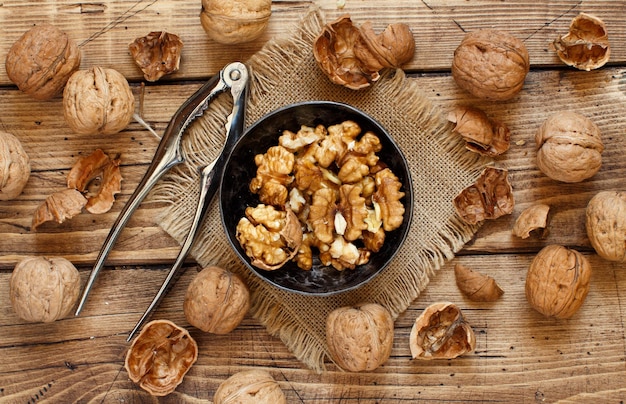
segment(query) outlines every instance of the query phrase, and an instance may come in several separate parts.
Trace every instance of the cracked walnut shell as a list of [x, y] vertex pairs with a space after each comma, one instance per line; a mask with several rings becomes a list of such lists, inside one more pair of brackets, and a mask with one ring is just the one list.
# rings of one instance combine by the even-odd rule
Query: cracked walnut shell
[[549, 245], [540, 250], [531, 263], [527, 273], [525, 287], [526, 298], [532, 307], [544, 316], [564, 319], [572, 317], [578, 310], [583, 303], [588, 293], [591, 274], [591, 268], [587, 259], [580, 252], [558, 245]]
[[550, 206], [542, 203], [537, 203], [525, 209], [516, 220], [513, 228], [512, 233], [518, 237], [525, 239], [529, 237], [531, 233], [540, 229], [542, 230], [538, 232], [541, 238], [546, 237], [548, 232], [547, 225], [548, 223]]
[[23, 148], [21, 143], [17, 137], [7, 132], [0, 131], [0, 201], [12, 200], [16, 198], [21, 194], [29, 179], [31, 171], [30, 158]]
[[185, 375], [198, 358], [198, 347], [195, 341], [185, 329], [167, 320], [153, 320], [145, 325], [139, 334], [133, 341], [127, 353], [125, 360], [125, 367], [131, 380], [153, 396], [165, 396], [173, 392], [182, 381]]
[[571, 111], [564, 111], [549, 116], [534, 135], [537, 149], [537, 165], [544, 174], [555, 180], [568, 183], [580, 182], [593, 176], [600, 170], [602, 162], [601, 154], [604, 150], [600, 129], [588, 118], [578, 113]]
[[525, 78], [530, 68], [529, 54], [523, 42], [509, 33], [501, 31], [488, 29], [482, 29], [466, 34], [454, 53], [452, 68], [452, 75], [458, 86], [475, 96], [482, 99], [500, 101], [509, 100], [519, 93], [523, 86]]
[[17, 85], [20, 90], [38, 100], [48, 100], [59, 94], [72, 74], [80, 67], [81, 55], [79, 48], [68, 35], [52, 25], [42, 24], [32, 28], [21, 36], [12, 46], [7, 55], [5, 63], [7, 75], [11, 81]]
[[495, 219], [504, 215], [511, 214], [514, 207], [514, 199], [511, 185], [508, 179], [508, 170], [491, 167], [487, 167], [483, 171], [480, 177], [476, 180], [474, 184], [466, 188], [454, 198], [454, 205], [457, 212], [466, 223], [475, 224], [481, 221], [489, 219]]
[[461, 292], [470, 300], [478, 302], [492, 302], [498, 300], [504, 293], [504, 292], [492, 277], [482, 273], [475, 271], [470, 268], [460, 264], [455, 264], [455, 277], [456, 283]]
[[353, 372], [366, 371], [373, 371], [388, 360], [393, 346], [394, 328], [393, 318], [387, 309], [376, 303], [363, 303], [349, 307], [341, 307], [334, 310], [328, 315], [326, 323], [326, 339], [329, 352], [332, 359], [342, 369]]
[[225, 269], [215, 266], [210, 266], [205, 268], [197, 274], [187, 288], [183, 306], [185, 317], [189, 323], [205, 332], [217, 334], [227, 334], [236, 328], [244, 318], [250, 307], [250, 294], [247, 287], [240, 277]]
[[202, 8], [200, 16], [201, 24], [208, 37], [221, 44], [239, 44], [252, 41], [260, 37], [267, 28], [271, 14], [271, 0], [232, 0], [228, 1], [216, 0], [202, 0]]
[[622, 191], [601, 191], [594, 196], [589, 202], [586, 208], [586, 229], [587, 235], [596, 253], [603, 258], [610, 261], [622, 262], [626, 262], [626, 192]]
[[416, 320], [411, 330], [409, 343], [411, 354], [414, 359], [430, 360], [435, 359], [452, 359], [473, 351], [476, 343], [474, 331], [465, 319], [460, 308], [451, 302], [439, 302], [429, 305]]
[[21, 319], [31, 322], [51, 322], [66, 317], [71, 311], [79, 297], [81, 283], [79, 273], [72, 263], [63, 257], [37, 257], [33, 256], [24, 258], [15, 266], [9, 282], [11, 303], [16, 313]]
[[74, 188], [81, 192], [86, 194], [87, 203], [84, 208], [89, 212], [95, 214], [100, 214], [108, 212], [112, 207], [115, 200], [115, 195], [121, 192], [121, 184], [122, 178], [119, 167], [120, 163], [120, 159], [112, 159], [99, 148], [88, 156], [80, 158], [74, 165], [68, 174], [67, 183], [68, 188]]
[[553, 43], [554, 48], [559, 58], [566, 64], [581, 70], [589, 71], [604, 66], [608, 61], [610, 57], [610, 47], [607, 30], [603, 21], [594, 15], [582, 12], [577, 16], [573, 18], [570, 25], [568, 34], [559, 36]]
[[165, 75], [173, 73], [179, 69], [181, 54], [183, 43], [177, 35], [163, 31], [154, 31], [143, 37], [137, 38], [129, 45], [129, 50], [135, 62], [140, 68], [144, 74], [144, 78], [150, 82], [155, 82]]
[[259, 369], [253, 369], [236, 373], [231, 376], [220, 384], [214, 395], [213, 400], [214, 404], [286, 404], [286, 398], [278, 383], [274, 379], [269, 372]]
[[481, 110], [475, 107], [463, 106], [459, 106], [449, 113], [447, 119], [451, 122], [456, 124], [453, 130], [463, 137], [466, 142], [466, 148], [471, 151], [484, 155], [493, 157], [501, 154], [507, 151], [510, 146], [510, 131], [506, 125], [497, 121], [491, 119]]
[[93, 67], [88, 70], [79, 70], [70, 77], [63, 92], [63, 102], [65, 121], [75, 133], [106, 135], [117, 133], [124, 129], [130, 122], [134, 113], [135, 102], [133, 94], [127, 81], [123, 75], [114, 69], [97, 67]]

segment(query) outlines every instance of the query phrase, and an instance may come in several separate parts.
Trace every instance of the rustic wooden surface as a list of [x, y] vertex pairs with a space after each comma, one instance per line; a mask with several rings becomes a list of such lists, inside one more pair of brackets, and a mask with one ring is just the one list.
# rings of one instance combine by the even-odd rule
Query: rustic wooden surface
[[[599, 190], [626, 190], [626, 115], [626, 49], [626, 1], [451, 0], [399, 1], [347, 0], [344, 10], [338, 9], [336, 0], [317, 0], [329, 20], [346, 12], [357, 22], [372, 20], [377, 30], [397, 20], [410, 25], [417, 41], [416, 57], [405, 68], [419, 80], [425, 93], [444, 110], [458, 103], [473, 103], [511, 126], [512, 148], [496, 162], [510, 171], [516, 202], [514, 214], [485, 224], [454, 260], [436, 272], [424, 293], [396, 321], [394, 348], [389, 362], [372, 373], [344, 373], [332, 366], [320, 375], [304, 368], [278, 339], [249, 317], [231, 334], [215, 337], [190, 328], [200, 347], [200, 358], [175, 392], [166, 398], [153, 399], [130, 381], [123, 365], [125, 338], [159, 286], [179, 247], [153, 221], [161, 206], [145, 204], [137, 211], [120, 239], [81, 316], [44, 325], [23, 323], [13, 312], [8, 298], [8, 281], [14, 264], [26, 255], [60, 255], [78, 265], [84, 282], [108, 229], [150, 162], [158, 140], [135, 122], [118, 135], [102, 138], [72, 134], [63, 120], [61, 99], [38, 103], [17, 90], [0, 68], [0, 129], [18, 135], [32, 160], [32, 174], [24, 193], [14, 201], [0, 204], [0, 403], [210, 402], [218, 385], [236, 371], [253, 368], [267, 369], [279, 382], [290, 403], [337, 402], [347, 403], [444, 402], [623, 402], [626, 398], [626, 264], [605, 262], [594, 253], [584, 231], [584, 209], [589, 199]], [[136, 98], [140, 96], [142, 78], [127, 52], [127, 43], [156, 29], [179, 34], [185, 43], [180, 71], [157, 84], [145, 86], [142, 115], [160, 133], [179, 104], [227, 62], [247, 59], [272, 37], [285, 35], [312, 3], [305, 1], [273, 1], [270, 27], [264, 36], [251, 44], [224, 47], [208, 40], [199, 23], [200, 1], [125, 0], [82, 3], [69, 1], [0, 1], [0, 58], [4, 58], [11, 44], [34, 23], [49, 22], [68, 32], [81, 45], [83, 69], [96, 65], [116, 68], [130, 80]], [[465, 32], [487, 27], [507, 30], [525, 41], [533, 65], [521, 94], [512, 101], [496, 103], [476, 100], [459, 90], [448, 73], [453, 53]], [[123, 191], [111, 212], [99, 216], [83, 214], [61, 225], [47, 223], [36, 233], [29, 230], [32, 212], [47, 195], [64, 187], [65, 175], [77, 157], [99, 148], [123, 155]], [[589, 181], [566, 185], [546, 178], [535, 166], [533, 133], [549, 114], [570, 108], [589, 116], [601, 128], [606, 148], [601, 171]], [[537, 250], [555, 242], [584, 252], [593, 266], [591, 290], [583, 307], [571, 320], [546, 319], [528, 307], [524, 295], [525, 273]], [[459, 303], [477, 334], [476, 352], [454, 360], [423, 362], [411, 360], [407, 341], [413, 321], [425, 306], [442, 299]], [[583, 10], [598, 15], [607, 23], [612, 47], [611, 63], [599, 70], [585, 73], [563, 66], [548, 46], [557, 35], [566, 32], [572, 18]], [[464, 299], [456, 288], [452, 269], [457, 262], [493, 275], [506, 292], [497, 303], [477, 304]], [[553, 214], [548, 238], [520, 240], [509, 233], [516, 217], [526, 206], [539, 201], [552, 205]], [[187, 325], [182, 310], [183, 292], [198, 268], [192, 263], [154, 315]]]

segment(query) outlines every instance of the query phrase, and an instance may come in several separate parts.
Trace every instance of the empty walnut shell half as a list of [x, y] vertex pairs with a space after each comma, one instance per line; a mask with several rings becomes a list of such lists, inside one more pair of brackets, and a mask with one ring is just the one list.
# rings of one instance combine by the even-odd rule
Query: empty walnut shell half
[[31, 228], [35, 231], [39, 226], [45, 222], [54, 220], [58, 223], [62, 223], [66, 220], [80, 214], [87, 203], [87, 200], [80, 191], [73, 189], [64, 189], [66, 190], [56, 192], [46, 198], [44, 202], [38, 206], [33, 216]]
[[626, 192], [622, 191], [601, 191], [594, 196], [589, 202], [586, 209], [586, 229], [587, 235], [594, 249], [598, 255], [607, 260], [611, 261], [622, 262], [626, 262]]
[[154, 31], [143, 37], [137, 38], [129, 45], [129, 50], [133, 58], [144, 74], [144, 78], [150, 82], [155, 82], [165, 75], [173, 73], [179, 69], [181, 54], [183, 43], [177, 35], [163, 31]]
[[511, 214], [514, 207], [514, 200], [512, 188], [508, 178], [508, 170], [491, 167], [487, 167], [483, 171], [481, 175], [474, 184], [466, 188], [454, 198], [454, 205], [457, 212], [466, 223], [470, 224], [474, 224], [487, 219], [495, 219], [504, 215]]
[[540, 237], [543, 238], [547, 236], [548, 231], [547, 227], [548, 223], [550, 206], [542, 203], [537, 203], [525, 209], [516, 220], [512, 232], [515, 235], [523, 239], [529, 238], [532, 232], [538, 232]]
[[510, 131], [506, 125], [495, 120], [490, 119], [485, 112], [475, 107], [463, 106], [459, 106], [449, 113], [447, 119], [456, 124], [453, 130], [463, 137], [466, 142], [466, 148], [471, 151], [484, 155], [493, 157], [501, 154], [507, 151], [510, 146]]
[[475, 96], [482, 99], [501, 101], [513, 98], [521, 90], [530, 67], [529, 55], [526, 47], [522, 41], [507, 32], [488, 29], [482, 29], [467, 34], [455, 51], [451, 71], [454, 79], [458, 86]]
[[578, 311], [587, 296], [591, 275], [591, 267], [588, 261], [580, 252], [558, 245], [549, 245], [540, 250], [531, 263], [527, 273], [525, 288], [526, 297], [531, 306], [546, 317], [565, 318], [570, 318]]
[[52, 25], [43, 24], [34, 27], [22, 35], [12, 46], [7, 55], [5, 64], [7, 75], [11, 81], [17, 85], [20, 90], [38, 100], [48, 100], [59, 94], [72, 74], [79, 68], [81, 60], [81, 54], [77, 45], [68, 35]]
[[415, 359], [429, 360], [436, 359], [451, 359], [472, 352], [475, 348], [476, 341], [474, 332], [463, 316], [460, 307], [450, 302], [439, 302], [428, 306], [416, 320], [411, 330], [409, 343], [412, 356]]
[[553, 44], [559, 58], [566, 64], [581, 70], [589, 71], [604, 66], [608, 61], [610, 57], [610, 47], [607, 30], [603, 21], [599, 18], [593, 15], [585, 13], [581, 13], [572, 20], [567, 36], [560, 36], [555, 40]]
[[504, 293], [504, 292], [492, 277], [482, 273], [475, 271], [468, 267], [460, 264], [455, 264], [455, 277], [456, 283], [461, 292], [470, 300], [478, 302], [492, 302], [498, 300]]
[[153, 396], [164, 396], [173, 392], [182, 381], [185, 375], [198, 358], [198, 347], [195, 341], [186, 330], [167, 320], [153, 320], [145, 325], [138, 336], [134, 339], [127, 353], [125, 360], [125, 367], [131, 380]]
[[259, 369], [253, 369], [236, 373], [231, 376], [220, 384], [214, 395], [213, 400], [214, 404], [232, 404], [236, 403], [243, 404], [286, 404], [286, 398], [278, 383], [274, 379], [269, 372]]

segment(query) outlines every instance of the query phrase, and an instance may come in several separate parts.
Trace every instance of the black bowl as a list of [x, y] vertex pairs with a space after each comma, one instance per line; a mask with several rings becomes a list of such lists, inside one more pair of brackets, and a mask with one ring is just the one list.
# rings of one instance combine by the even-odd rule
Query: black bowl
[[[279, 288], [303, 294], [320, 296], [333, 294], [353, 289], [366, 283], [382, 271], [391, 261], [404, 241], [409, 230], [412, 214], [413, 195], [409, 169], [405, 158], [393, 139], [381, 125], [363, 112], [349, 105], [333, 102], [318, 101], [289, 105], [268, 114], [248, 128], [236, 144], [226, 162], [221, 183], [220, 204], [222, 222], [230, 243], [242, 261], [258, 276]], [[301, 270], [292, 260], [277, 270], [269, 271], [254, 267], [236, 237], [236, 226], [240, 219], [245, 216], [246, 207], [259, 205], [258, 196], [249, 191], [249, 183], [256, 175], [255, 155], [266, 152], [269, 147], [277, 145], [283, 130], [299, 131], [301, 125], [314, 126], [321, 124], [327, 127], [347, 120], [353, 120], [361, 126], [363, 132], [372, 131], [380, 138], [383, 148], [377, 154], [382, 162], [386, 163], [401, 181], [405, 195], [402, 201], [405, 207], [405, 213], [402, 225], [398, 229], [387, 233], [383, 248], [378, 253], [372, 253], [369, 263], [357, 267], [353, 270], [348, 269], [341, 271], [321, 265], [319, 261], [314, 262], [312, 270]]]

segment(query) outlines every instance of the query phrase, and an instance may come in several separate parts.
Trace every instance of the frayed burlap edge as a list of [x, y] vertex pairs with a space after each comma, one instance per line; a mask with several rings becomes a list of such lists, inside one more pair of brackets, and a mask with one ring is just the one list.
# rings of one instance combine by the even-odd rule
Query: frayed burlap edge
[[[454, 213], [451, 202], [453, 196], [465, 186], [471, 184], [489, 161], [467, 151], [458, 136], [451, 135], [451, 126], [421, 91], [417, 81], [406, 77], [401, 70], [386, 72], [370, 91], [356, 92], [327, 85], [328, 91], [316, 89], [312, 94], [304, 79], [301, 94], [284, 94], [285, 104], [310, 99], [331, 99], [357, 105], [362, 97], [375, 97], [380, 94], [393, 101], [392, 105], [368, 111], [388, 128], [397, 126], [399, 122], [388, 122], [385, 108], [394, 108], [403, 118], [403, 130], [415, 134], [416, 141], [426, 142], [429, 152], [441, 155], [440, 167], [443, 176], [449, 171], [454, 183], [441, 185], [439, 191], [447, 194], [448, 204], [439, 208], [429, 207], [427, 214], [428, 220], [421, 220], [426, 212], [416, 196], [411, 231], [396, 258], [385, 271], [371, 282], [355, 291], [323, 298], [301, 296], [278, 290], [264, 282], [245, 268], [228, 245], [219, 217], [217, 197], [212, 204], [191, 253], [201, 266], [220, 265], [240, 275], [249, 286], [252, 300], [251, 315], [266, 327], [270, 334], [279, 337], [296, 357], [309, 368], [319, 372], [324, 370], [326, 361], [331, 360], [325, 343], [324, 328], [326, 315], [334, 308], [367, 300], [385, 306], [395, 318], [406, 309], [427, 285], [430, 277], [474, 235], [478, 227], [466, 224]], [[158, 220], [162, 228], [181, 243], [189, 228], [198, 195], [198, 167], [208, 164], [217, 154], [223, 142], [224, 125], [231, 106], [228, 95], [219, 97], [188, 130], [183, 145], [186, 163], [171, 172], [155, 188], [148, 199], [170, 203]], [[290, 38], [270, 41], [246, 63], [251, 73], [247, 119], [248, 125], [270, 111], [263, 109], [263, 102], [292, 78], [288, 73], [311, 64], [312, 41], [325, 23], [318, 7], [312, 7], [295, 28]], [[399, 144], [407, 156], [412, 173], [420, 172], [420, 162], [411, 149], [413, 144], [405, 139]], [[424, 184], [414, 175], [413, 182], [415, 194], [429, 192], [432, 184]], [[319, 69], [311, 69], [312, 81], [321, 80]], [[313, 313], [314, 321], [304, 317]]]

